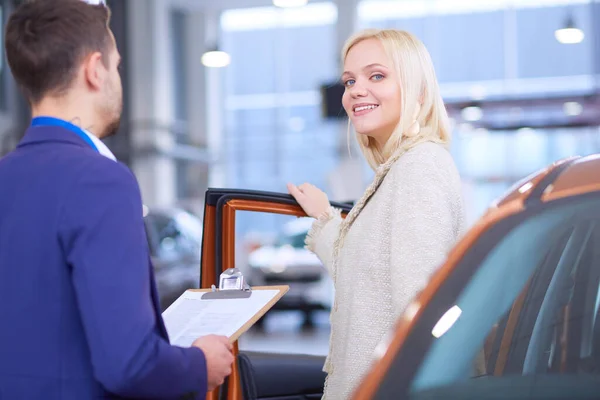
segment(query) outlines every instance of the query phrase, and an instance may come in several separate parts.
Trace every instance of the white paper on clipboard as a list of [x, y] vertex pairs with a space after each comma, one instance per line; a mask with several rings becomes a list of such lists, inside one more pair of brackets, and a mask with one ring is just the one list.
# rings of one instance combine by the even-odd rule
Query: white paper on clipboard
[[168, 334], [173, 345], [184, 347], [190, 347], [194, 340], [201, 336], [212, 334], [226, 336], [230, 338], [251, 320], [281, 292], [279, 289], [253, 290], [250, 298], [224, 299], [201, 299], [206, 292], [194, 291], [186, 291], [169, 307], [162, 314]]

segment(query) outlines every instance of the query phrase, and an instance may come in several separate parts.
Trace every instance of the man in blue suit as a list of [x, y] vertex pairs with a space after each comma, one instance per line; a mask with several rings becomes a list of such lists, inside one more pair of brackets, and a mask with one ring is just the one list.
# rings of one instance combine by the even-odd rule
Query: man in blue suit
[[5, 44], [8, 63], [16, 80], [32, 108], [32, 123], [16, 150], [0, 160], [0, 374], [0, 399], [75, 400], [105, 398], [136, 398], [153, 399], [204, 398], [207, 391], [218, 386], [231, 371], [233, 356], [227, 338], [214, 336], [200, 337], [189, 349], [170, 345], [160, 311], [144, 226], [141, 195], [135, 178], [128, 168], [115, 160], [111, 152], [100, 140], [116, 131], [122, 108], [122, 89], [118, 69], [120, 58], [112, 33], [108, 27], [110, 12], [106, 6], [88, 4], [82, 0], [40, 0], [23, 4], [11, 16], [6, 27]]

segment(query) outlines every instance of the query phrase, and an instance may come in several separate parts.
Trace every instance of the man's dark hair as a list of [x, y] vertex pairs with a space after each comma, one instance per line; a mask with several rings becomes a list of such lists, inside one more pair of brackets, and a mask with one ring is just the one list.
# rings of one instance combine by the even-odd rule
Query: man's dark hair
[[16, 81], [29, 103], [35, 105], [46, 95], [62, 95], [69, 89], [75, 77], [77, 69], [83, 58], [94, 52], [102, 52], [102, 62], [108, 67], [108, 52], [112, 43], [108, 25], [110, 20], [110, 10], [105, 5], [92, 5], [80, 0], [31, 0], [23, 3], [13, 12], [7, 23], [5, 35], [5, 45], [7, 60]]

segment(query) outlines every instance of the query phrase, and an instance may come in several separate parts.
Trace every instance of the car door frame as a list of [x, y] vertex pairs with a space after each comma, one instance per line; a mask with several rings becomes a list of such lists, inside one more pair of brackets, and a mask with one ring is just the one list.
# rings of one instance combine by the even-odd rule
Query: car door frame
[[[307, 216], [301, 207], [291, 195], [282, 193], [250, 190], [210, 188], [206, 191], [204, 209], [200, 280], [200, 288], [209, 288], [213, 285], [218, 286], [218, 276], [230, 266], [235, 265], [235, 232], [236, 212], [241, 211], [260, 212], [303, 217]], [[231, 374], [224, 385], [207, 394], [207, 400], [243, 400], [240, 373], [237, 357], [239, 353], [238, 342], [236, 341], [233, 346], [235, 359]], [[352, 208], [352, 203], [331, 202], [332, 206], [341, 210], [342, 217], [345, 218]]]

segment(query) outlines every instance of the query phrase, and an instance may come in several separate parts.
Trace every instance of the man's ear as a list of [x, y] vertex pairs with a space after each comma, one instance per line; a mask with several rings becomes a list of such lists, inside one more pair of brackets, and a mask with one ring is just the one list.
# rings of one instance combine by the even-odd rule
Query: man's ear
[[85, 61], [83, 66], [84, 74], [84, 78], [88, 86], [93, 90], [100, 90], [101, 87], [105, 78], [106, 71], [103, 64], [102, 58], [102, 54], [99, 52], [94, 52], [87, 57]]

